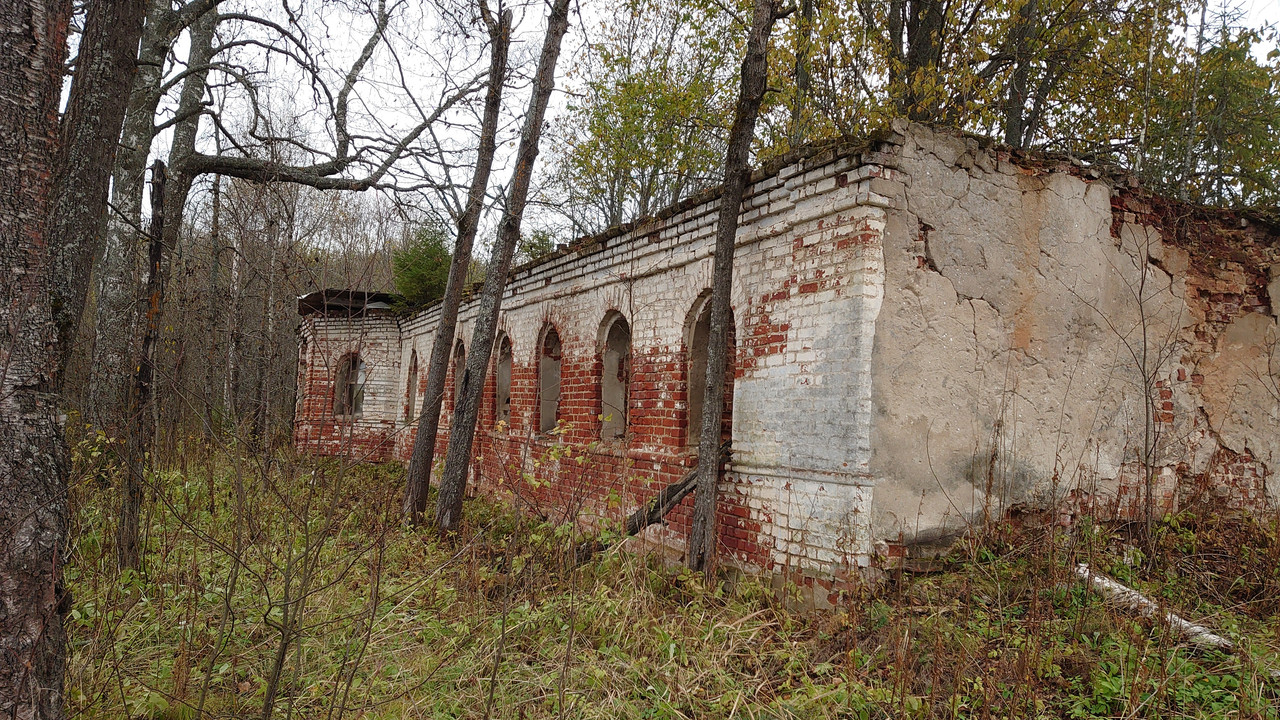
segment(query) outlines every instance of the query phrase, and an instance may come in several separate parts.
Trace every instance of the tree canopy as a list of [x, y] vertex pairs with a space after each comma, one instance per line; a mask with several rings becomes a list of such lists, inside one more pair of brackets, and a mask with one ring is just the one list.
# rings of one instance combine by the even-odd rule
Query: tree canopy
[[[898, 115], [994, 137], [1017, 150], [1041, 148], [1131, 168], [1153, 189], [1204, 204], [1261, 205], [1278, 201], [1280, 53], [1259, 51], [1276, 40], [1275, 27], [1247, 27], [1229, 5], [1215, 6], [1192, 0], [801, 0], [771, 41], [769, 86], [753, 151], [757, 161], [802, 144], [866, 133]], [[586, 233], [639, 218], [718, 182], [748, 4], [701, 0], [675, 5], [654, 0], [613, 0], [579, 63], [570, 71], [571, 100], [555, 129], [555, 154], [545, 188], [547, 199], [576, 233]]]

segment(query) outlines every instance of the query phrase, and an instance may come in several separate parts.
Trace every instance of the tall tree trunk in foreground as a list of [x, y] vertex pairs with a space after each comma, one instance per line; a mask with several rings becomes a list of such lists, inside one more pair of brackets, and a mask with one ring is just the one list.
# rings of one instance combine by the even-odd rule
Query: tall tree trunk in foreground
[[555, 72], [562, 41], [569, 24], [569, 0], [554, 0], [519, 146], [512, 184], [480, 300], [480, 306], [451, 427], [449, 444], [437, 499], [435, 523], [442, 532], [454, 529], [460, 520], [473, 439], [486, 373], [495, 339], [498, 316], [512, 258], [520, 237], [520, 227], [537, 155], [545, 113], [555, 81]]
[[420, 524], [427, 503], [429, 478], [439, 426], [439, 419], [461, 298], [465, 284], [496, 148], [496, 136], [509, 52], [512, 15], [510, 10], [505, 11], [499, 20], [494, 19], [485, 1], [481, 0], [480, 8], [490, 36], [491, 52], [489, 76], [476, 165], [465, 209], [458, 221], [458, 232], [429, 362], [427, 384], [407, 475], [403, 510], [410, 524]]
[[767, 47], [772, 26], [779, 14], [773, 0], [756, 0], [753, 21], [741, 70], [741, 84], [725, 162], [725, 180], [719, 213], [714, 254], [704, 399], [698, 456], [699, 468], [692, 525], [688, 542], [688, 563], [694, 570], [709, 570], [714, 551], [716, 487], [719, 475], [719, 455], [727, 357], [731, 283], [738, 217], [750, 172], [749, 155], [755, 125], [766, 88], [767, 74]]
[[140, 564], [139, 522], [145, 477], [148, 465], [147, 456], [152, 446], [155, 429], [151, 412], [155, 346], [159, 333], [159, 313], [162, 304], [165, 218], [166, 170], [164, 163], [158, 160], [152, 165], [151, 221], [148, 262], [143, 296], [138, 299], [138, 312], [144, 331], [134, 368], [126, 451], [126, 469], [117, 537], [117, 554], [120, 567], [136, 569]]
[[66, 489], [67, 454], [53, 386], [55, 329], [50, 308], [52, 257], [47, 232], [58, 139], [58, 109], [71, 0], [0, 0], [0, 358], [0, 544], [0, 716], [22, 720], [53, 720], [63, 718], [63, 674], [65, 663], [64, 613], [70, 603], [62, 583], [62, 558], [66, 551], [68, 520]]
[[50, 215], [49, 245], [54, 254], [52, 305], [57, 333], [57, 369], [53, 385], [60, 391], [83, 313], [91, 267], [103, 248], [101, 221], [106, 211], [110, 172], [114, 162], [126, 106], [119, 98], [127, 96], [132, 85], [146, 4], [145, 0], [123, 0], [90, 3], [80, 41], [75, 75], [62, 125], [62, 134], [54, 181], [56, 190]]
[[150, 464], [148, 456], [153, 450], [156, 428], [154, 404], [155, 347], [159, 337], [169, 265], [165, 260], [165, 249], [176, 247], [185, 202], [194, 178], [183, 167], [194, 150], [200, 116], [197, 112], [205, 87], [209, 63], [218, 15], [211, 11], [201, 16], [191, 27], [190, 74], [185, 78], [177, 112], [184, 119], [175, 126], [169, 161], [178, 172], [170, 185], [165, 164], [157, 160], [152, 168], [151, 209], [152, 214], [144, 289], [137, 301], [133, 325], [140, 336], [135, 345], [138, 349], [132, 366], [134, 370], [127, 425], [125, 487], [118, 527], [118, 561], [122, 568], [138, 568], [140, 563], [139, 524], [143, 487]]

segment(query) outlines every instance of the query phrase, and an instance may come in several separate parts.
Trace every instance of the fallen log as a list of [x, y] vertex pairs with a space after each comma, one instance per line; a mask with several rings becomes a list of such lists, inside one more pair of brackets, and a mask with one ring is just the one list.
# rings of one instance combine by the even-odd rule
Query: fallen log
[[[682, 478], [663, 487], [653, 499], [637, 508], [626, 520], [620, 540], [636, 535], [649, 526], [659, 523], [695, 489], [698, 467], [697, 463]], [[575, 559], [578, 564], [582, 564], [595, 555], [607, 549], [610, 545], [597, 537], [580, 543], [575, 549]], [[725, 462], [729, 458], [731, 442], [726, 441], [720, 446], [718, 458], [719, 462]]]
[[1181, 637], [1201, 648], [1230, 652], [1234, 649], [1231, 641], [1215, 633], [1207, 627], [1191, 622], [1172, 612], [1161, 612], [1158, 605], [1141, 593], [1091, 569], [1086, 563], [1079, 563], [1074, 572], [1096, 593], [1115, 606], [1125, 610], [1136, 612], [1145, 617], [1161, 617], [1167, 625]]

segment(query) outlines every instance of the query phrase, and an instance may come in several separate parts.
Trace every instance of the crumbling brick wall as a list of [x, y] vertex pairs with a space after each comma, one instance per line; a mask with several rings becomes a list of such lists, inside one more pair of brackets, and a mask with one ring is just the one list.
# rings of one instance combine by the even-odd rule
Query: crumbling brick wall
[[[788, 158], [757, 173], [746, 200], [739, 236], [733, 299], [736, 347], [729, 402], [734, 452], [720, 490], [720, 556], [743, 567], [767, 570], [866, 563], [870, 549], [864, 529], [872, 481], [866, 470], [869, 411], [869, 339], [880, 288], [878, 236], [886, 208], [871, 184], [888, 172], [877, 163], [887, 146], [871, 143]], [[706, 193], [643, 223], [595, 237], [513, 272], [499, 327], [512, 343], [511, 418], [502, 428], [495, 424], [495, 378], [487, 377], [472, 482], [474, 491], [507, 495], [527, 509], [557, 520], [619, 518], [692, 469], [696, 454], [688, 439], [691, 332], [710, 285], [717, 197]], [[410, 455], [415, 429], [403, 416], [412, 379], [403, 376], [415, 351], [424, 377], [438, 311], [430, 309], [398, 324], [363, 319], [366, 354], [382, 343], [396, 354], [371, 370], [388, 390], [377, 393], [380, 418], [354, 424], [361, 440], [404, 460]], [[326, 369], [352, 341], [351, 332], [315, 315], [308, 319], [308, 335], [336, 338], [323, 347], [311, 340], [304, 353], [297, 444], [322, 454], [346, 451], [336, 440], [343, 426], [322, 414], [332, 371]], [[601, 440], [602, 323], [614, 312], [628, 322], [632, 337], [627, 436]], [[548, 327], [555, 327], [562, 345], [560, 429], [552, 434], [539, 433], [537, 348]], [[679, 549], [689, 525], [691, 501], [671, 514], [667, 526], [649, 530], [645, 539]], [[458, 337], [469, 342], [475, 307], [471, 302], [462, 308]], [[445, 450], [453, 382], [449, 381], [437, 453]]]
[[[871, 141], [797, 153], [755, 173], [741, 217], [732, 297], [735, 345], [730, 421], [734, 452], [719, 490], [720, 556], [749, 570], [798, 573], [823, 589], [888, 547], [941, 542], [983, 517], [1023, 503], [1068, 504], [1079, 510], [1131, 505], [1136, 465], [1154, 469], [1163, 507], [1174, 508], [1208, 492], [1237, 507], [1258, 507], [1274, 498], [1280, 394], [1266, 395], [1275, 345], [1277, 234], [1272, 227], [1228, 213], [1195, 212], [1144, 193], [1125, 177], [1063, 160], [1021, 156], [981, 140], [900, 123]], [[486, 381], [471, 486], [554, 520], [618, 520], [692, 467], [695, 455], [688, 441], [692, 329], [709, 284], [717, 198], [708, 192], [650, 219], [576, 243], [513, 272], [499, 325], [512, 346], [510, 420], [496, 423], [494, 373]], [[405, 413], [410, 389], [421, 397], [438, 310], [429, 309], [409, 318], [373, 313], [354, 319], [307, 316], [301, 358], [297, 445], [319, 453], [408, 459], [416, 428]], [[608, 318], [624, 317], [631, 334], [627, 436], [601, 439], [603, 349]], [[356, 345], [371, 364], [365, 415], [352, 423], [335, 422], [331, 414], [332, 365]], [[553, 327], [562, 347], [560, 429], [548, 435], [539, 428], [539, 343]], [[689, 524], [689, 502], [643, 539], [678, 552]], [[445, 451], [454, 382], [449, 378], [437, 454]], [[476, 304], [462, 307], [457, 338], [469, 343]], [[419, 377], [406, 377], [416, 351]], [[1141, 334], [1150, 353], [1135, 352]]]
[[[380, 462], [393, 458], [397, 431], [397, 420], [389, 410], [396, 403], [397, 389], [395, 379], [400, 373], [400, 340], [397, 320], [388, 313], [349, 319], [308, 317], [303, 321], [299, 344], [299, 361], [298, 392], [293, 436], [295, 446], [321, 455], [344, 456], [367, 462]], [[365, 363], [367, 379], [364, 383], [363, 411], [355, 416], [339, 417], [334, 412], [334, 390], [335, 376], [342, 358], [356, 355]]]

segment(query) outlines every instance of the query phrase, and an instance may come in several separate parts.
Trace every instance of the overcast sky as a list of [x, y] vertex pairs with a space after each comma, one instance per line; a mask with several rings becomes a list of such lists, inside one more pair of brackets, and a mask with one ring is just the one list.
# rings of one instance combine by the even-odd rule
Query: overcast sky
[[[427, 104], [440, 96], [445, 76], [457, 79], [473, 76], [487, 67], [487, 53], [478, 42], [463, 39], [459, 33], [448, 31], [449, 23], [426, 0], [407, 0], [391, 30], [394, 56], [382, 48], [370, 63], [352, 110], [367, 131], [401, 129], [415, 124], [418, 118], [408, 98]], [[334, 73], [334, 82], [368, 36], [369, 18], [353, 8], [361, 8], [362, 3], [291, 1], [289, 5], [307, 7], [312, 11], [299, 18]], [[582, 0], [574, 3], [573, 23], [558, 66], [560, 76], [547, 120], [553, 121], [566, 104], [565, 90], [574, 82], [565, 74], [579, 62], [587, 42], [600, 28], [602, 3]], [[512, 50], [512, 66], [527, 75], [536, 62], [547, 4], [544, 0], [516, 0], [517, 31]], [[276, 59], [263, 96], [276, 106], [306, 113], [316, 99], [300, 75]], [[521, 114], [528, 99], [528, 85], [519, 80], [504, 96], [507, 118], [502, 131], [503, 142], [493, 181], [495, 195], [510, 174], [507, 159], [513, 154]], [[1247, 26], [1280, 25], [1280, 0], [1210, 0], [1210, 16], [1233, 7]], [[440, 129], [439, 140], [448, 148], [465, 151], [474, 146], [474, 133], [480, 122], [474, 113], [453, 115], [454, 127]], [[228, 0], [227, 7], [241, 6], [288, 24], [279, 0]], [[168, 132], [153, 144], [153, 155], [166, 156], [170, 138]], [[1257, 49], [1261, 60], [1275, 47], [1274, 34], [1266, 46]], [[213, 152], [207, 124], [201, 150]], [[549, 219], [533, 209], [532, 226]], [[465, 184], [470, 178], [465, 168], [453, 181]], [[540, 163], [546, 167], [549, 143], [544, 142]], [[233, 100], [226, 117], [235, 118], [240, 115]], [[182, 58], [187, 50], [183, 41], [174, 53]], [[426, 194], [416, 203], [439, 202]], [[448, 0], [465, 9], [469, 0]], [[317, 140], [323, 140], [323, 128], [316, 126]], [[248, 107], [241, 98], [240, 107], [248, 116]], [[254, 48], [236, 51], [250, 56]]]

